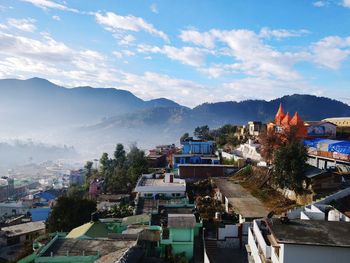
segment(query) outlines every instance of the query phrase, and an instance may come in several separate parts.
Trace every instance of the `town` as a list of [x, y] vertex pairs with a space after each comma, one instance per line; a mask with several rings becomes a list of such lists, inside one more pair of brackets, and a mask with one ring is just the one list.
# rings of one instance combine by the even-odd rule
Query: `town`
[[[118, 143], [112, 156], [101, 152], [101, 159], [87, 161], [84, 167], [75, 167], [53, 162], [44, 163], [35, 167], [23, 167], [10, 171], [0, 179], [0, 258], [6, 262], [32, 263], [69, 262], [162, 262], [167, 263], [188, 262], [223, 263], [228, 262], [277, 263], [300, 262], [349, 262], [350, 254], [350, 138], [350, 117], [330, 117], [322, 120], [306, 120], [297, 112], [289, 114], [281, 102], [272, 121], [267, 123], [257, 120], [250, 121], [245, 125], [230, 124], [214, 129], [204, 126], [197, 127], [192, 133], [179, 134], [179, 141], [156, 146], [146, 152], [133, 145], [128, 149]], [[42, 171], [37, 179], [27, 180], [21, 171], [33, 169], [33, 174]]]

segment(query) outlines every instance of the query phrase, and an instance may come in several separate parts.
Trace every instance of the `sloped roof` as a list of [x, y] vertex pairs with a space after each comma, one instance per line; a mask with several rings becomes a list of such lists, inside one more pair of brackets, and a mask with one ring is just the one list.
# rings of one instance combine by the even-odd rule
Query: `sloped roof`
[[92, 238], [96, 238], [107, 237], [109, 232], [107, 227], [104, 223], [98, 222], [89, 222], [71, 230], [66, 237], [69, 238], [78, 238], [84, 236], [86, 236]]
[[171, 228], [194, 228], [196, 224], [196, 220], [194, 214], [168, 214], [168, 227]]
[[146, 214], [139, 214], [141, 215], [137, 215], [126, 217], [125, 216], [122, 220], [122, 223], [125, 225], [141, 224], [148, 223], [150, 220], [150, 215]]

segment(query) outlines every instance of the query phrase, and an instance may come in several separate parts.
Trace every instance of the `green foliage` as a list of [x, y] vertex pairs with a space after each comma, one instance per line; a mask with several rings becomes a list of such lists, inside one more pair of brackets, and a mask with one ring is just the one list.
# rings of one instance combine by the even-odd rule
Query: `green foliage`
[[47, 226], [48, 232], [55, 232], [57, 231], [68, 232], [74, 228], [79, 226], [85, 223], [90, 221], [92, 212], [96, 211], [96, 202], [86, 199], [77, 198], [73, 197], [63, 196], [58, 198], [51, 212], [47, 222]]
[[112, 207], [110, 211], [108, 213], [107, 217], [121, 218], [133, 215], [133, 208], [128, 205], [124, 204], [120, 204]]
[[182, 142], [189, 137], [189, 132], [188, 134], [187, 132], [183, 134], [180, 138], [180, 142]]
[[281, 188], [286, 188], [297, 191], [297, 192], [302, 190], [304, 186], [302, 186], [306, 169], [307, 153], [306, 148], [297, 139], [293, 139], [282, 146], [275, 152], [274, 157], [274, 165], [273, 180], [276, 185]]
[[203, 125], [205, 126], [199, 126], [195, 128], [194, 132], [194, 136], [198, 138], [198, 139], [205, 140], [212, 140], [213, 138], [210, 133], [210, 129], [209, 129], [208, 125]]
[[129, 153], [126, 154], [123, 144], [117, 144], [113, 156], [115, 158], [109, 158], [108, 153], [103, 153], [100, 160], [100, 167], [98, 175], [105, 179], [105, 191], [115, 194], [120, 193], [129, 193], [135, 185], [138, 178], [142, 173], [148, 173], [148, 165], [146, 157], [144, 151], [138, 149], [136, 145], [131, 145]]
[[80, 187], [74, 184], [70, 185], [67, 191], [67, 196], [73, 198], [83, 198], [85, 196], [86, 192], [86, 191], [85, 187]]

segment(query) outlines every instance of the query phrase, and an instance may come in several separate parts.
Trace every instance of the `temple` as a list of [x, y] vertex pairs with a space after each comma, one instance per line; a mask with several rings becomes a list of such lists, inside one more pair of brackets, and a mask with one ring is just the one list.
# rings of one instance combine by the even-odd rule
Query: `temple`
[[299, 138], [303, 138], [307, 137], [307, 129], [304, 122], [298, 113], [299, 112], [295, 112], [294, 116], [292, 118], [289, 113], [284, 113], [284, 109], [283, 108], [282, 103], [281, 103], [277, 112], [275, 116], [275, 121], [268, 124], [268, 130], [273, 130], [277, 133], [281, 133], [289, 131], [292, 127], [296, 127], [297, 131], [297, 137]]

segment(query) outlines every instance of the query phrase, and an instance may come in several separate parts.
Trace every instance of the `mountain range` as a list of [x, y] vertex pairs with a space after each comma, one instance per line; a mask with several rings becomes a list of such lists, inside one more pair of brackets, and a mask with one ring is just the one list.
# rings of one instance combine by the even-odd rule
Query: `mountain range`
[[96, 150], [96, 145], [102, 149], [108, 148], [118, 142], [129, 143], [136, 142], [142, 147], [149, 147], [158, 143], [177, 143], [179, 137], [185, 132], [192, 132], [195, 126], [208, 124], [212, 129], [228, 123], [235, 124], [243, 124], [251, 120], [260, 120], [265, 122], [273, 119], [279, 105], [282, 101], [285, 110], [293, 114], [297, 110], [304, 120], [318, 120], [330, 117], [350, 116], [350, 106], [342, 102], [323, 97], [308, 95], [290, 95], [269, 101], [261, 100], [249, 100], [238, 102], [233, 101], [201, 104], [192, 109], [181, 105], [171, 100], [162, 98], [146, 101], [139, 98], [128, 91], [111, 88], [98, 88], [86, 87], [66, 88], [52, 83], [47, 80], [38, 78], [32, 78], [27, 80], [9, 79], [0, 80], [0, 120], [3, 125], [0, 126], [0, 135], [7, 138], [16, 137], [31, 138], [35, 137], [50, 142], [70, 143], [78, 149], [82, 146]]

